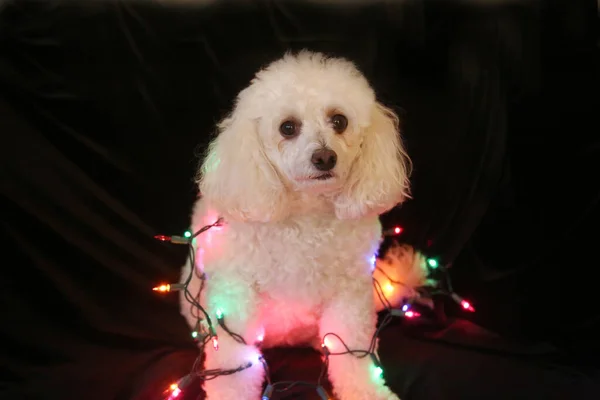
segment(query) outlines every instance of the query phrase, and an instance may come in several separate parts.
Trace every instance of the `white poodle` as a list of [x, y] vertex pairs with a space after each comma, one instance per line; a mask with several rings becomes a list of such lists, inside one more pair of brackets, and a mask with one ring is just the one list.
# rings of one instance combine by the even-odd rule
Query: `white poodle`
[[[199, 235], [195, 241], [197, 274], [187, 287], [194, 294], [200, 289], [202, 272], [206, 278], [201, 300], [214, 322], [221, 317], [229, 330], [242, 336], [247, 344], [237, 341], [215, 322], [220, 349], [206, 348], [206, 369], [235, 369], [254, 361], [252, 366], [237, 373], [205, 381], [208, 400], [259, 399], [265, 371], [258, 360], [261, 347], [308, 344], [319, 348], [324, 336], [329, 333], [324, 342], [331, 353], [346, 351], [340, 339], [352, 350], [369, 350], [376, 327], [376, 310], [372, 285], [372, 271], [382, 232], [378, 216], [404, 200], [408, 193], [408, 159], [400, 139], [397, 116], [378, 102], [368, 82], [352, 62], [304, 51], [287, 55], [258, 72], [248, 87], [239, 93], [233, 112], [219, 124], [219, 134], [210, 145], [207, 157], [199, 173], [200, 198], [194, 209], [191, 228], [195, 231], [223, 216], [225, 224]], [[342, 400], [398, 399], [373, 372], [376, 367], [371, 357], [344, 354], [329, 356], [328, 374], [337, 397]], [[184, 300], [181, 310], [192, 327], [197, 323]], [[190, 271], [188, 264], [183, 271], [184, 281]]]

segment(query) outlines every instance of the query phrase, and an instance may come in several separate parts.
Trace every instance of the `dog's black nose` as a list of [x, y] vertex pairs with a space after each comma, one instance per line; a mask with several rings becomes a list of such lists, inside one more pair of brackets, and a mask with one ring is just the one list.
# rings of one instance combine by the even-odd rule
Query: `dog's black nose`
[[316, 151], [312, 154], [311, 161], [316, 168], [321, 171], [329, 171], [335, 167], [337, 160], [337, 155], [332, 149], [323, 148]]

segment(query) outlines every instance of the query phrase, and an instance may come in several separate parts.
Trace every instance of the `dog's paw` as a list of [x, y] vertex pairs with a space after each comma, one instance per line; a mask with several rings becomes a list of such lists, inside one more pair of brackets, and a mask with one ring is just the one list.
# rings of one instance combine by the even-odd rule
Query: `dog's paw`
[[229, 375], [220, 376], [216, 379], [204, 381], [205, 400], [254, 400], [260, 398], [260, 394], [262, 390], [263, 375], [264, 371], [262, 365], [255, 365], [242, 371]]
[[386, 386], [381, 386], [376, 388], [371, 387], [371, 388], [361, 391], [358, 390], [354, 391], [348, 391], [346, 394], [338, 393], [336, 398], [340, 400], [400, 400], [399, 396], [394, 393]]

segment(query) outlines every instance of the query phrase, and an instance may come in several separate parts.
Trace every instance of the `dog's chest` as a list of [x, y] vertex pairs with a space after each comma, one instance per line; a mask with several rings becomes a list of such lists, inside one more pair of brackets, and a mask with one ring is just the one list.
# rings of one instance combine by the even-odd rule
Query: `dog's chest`
[[337, 287], [355, 278], [357, 274], [370, 273], [368, 263], [379, 245], [380, 226], [377, 219], [356, 221], [343, 221], [332, 219], [313, 217], [306, 217], [279, 224], [248, 225], [232, 226], [240, 237], [251, 238], [253, 255], [248, 258], [252, 265], [247, 265], [259, 292], [268, 293], [271, 298], [278, 300], [318, 302], [334, 293]]

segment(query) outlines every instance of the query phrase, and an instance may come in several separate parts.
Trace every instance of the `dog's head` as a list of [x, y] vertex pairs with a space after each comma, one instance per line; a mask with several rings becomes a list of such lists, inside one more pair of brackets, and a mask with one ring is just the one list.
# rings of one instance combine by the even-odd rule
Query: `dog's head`
[[199, 175], [200, 190], [207, 201], [225, 216], [239, 220], [263, 222], [281, 220], [297, 210], [306, 210], [308, 204], [324, 204], [341, 219], [351, 219], [383, 213], [402, 201], [408, 194], [409, 159], [404, 151], [398, 129], [398, 118], [394, 113], [376, 101], [374, 92], [365, 78], [351, 62], [337, 58], [328, 58], [321, 54], [304, 51], [296, 55], [288, 54], [257, 73], [251, 84], [238, 95], [233, 112], [219, 124], [219, 134], [210, 145]]

